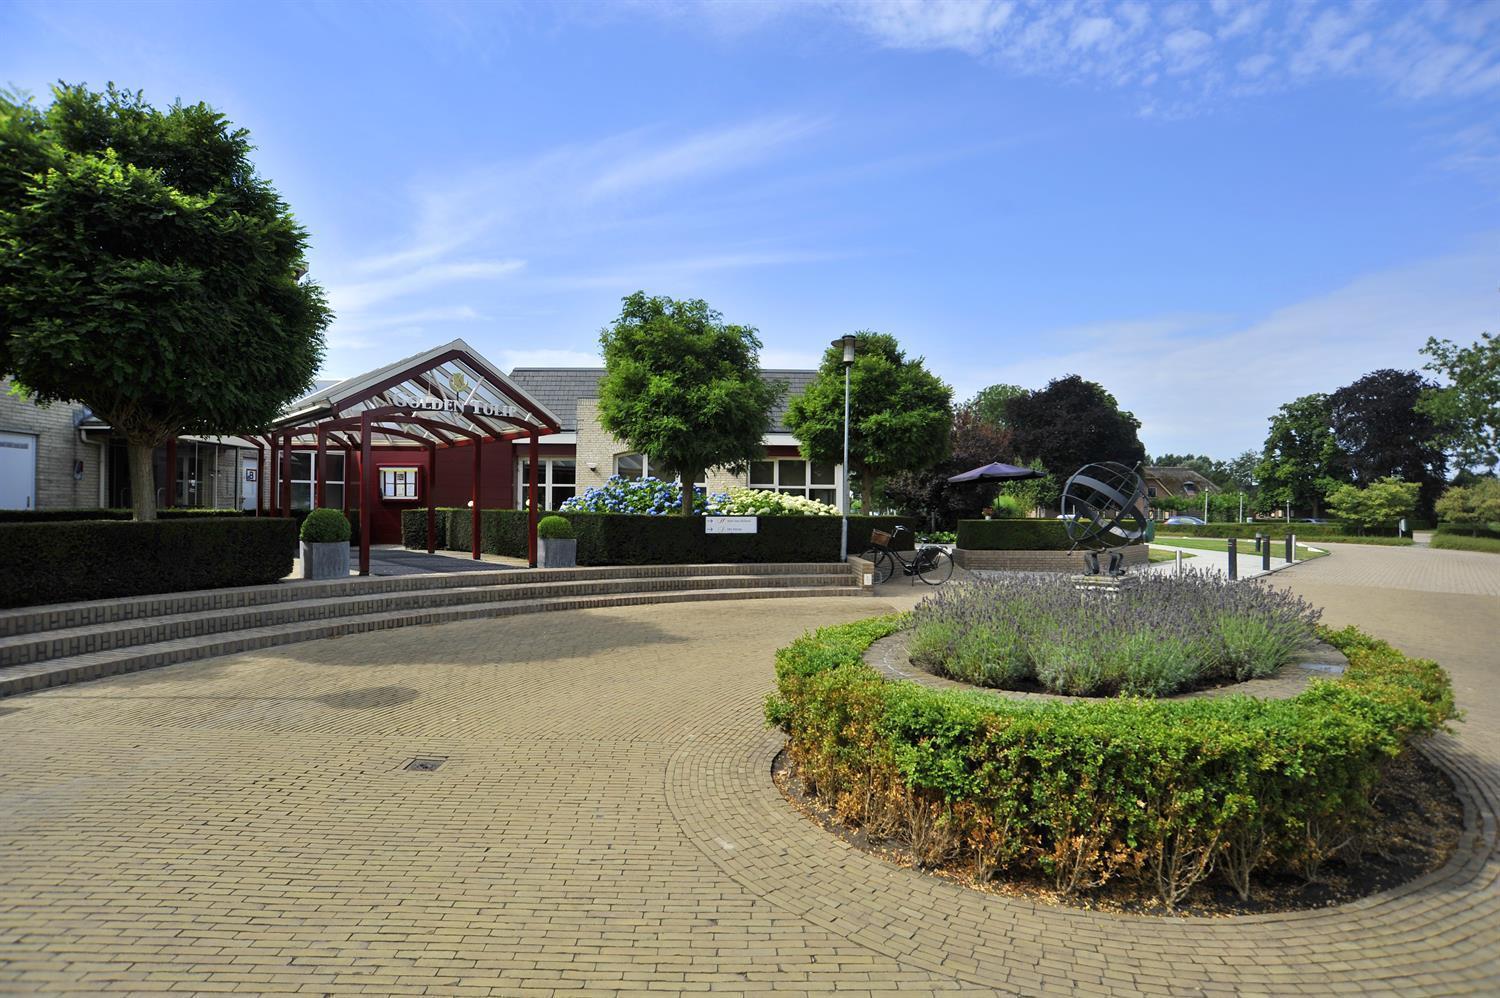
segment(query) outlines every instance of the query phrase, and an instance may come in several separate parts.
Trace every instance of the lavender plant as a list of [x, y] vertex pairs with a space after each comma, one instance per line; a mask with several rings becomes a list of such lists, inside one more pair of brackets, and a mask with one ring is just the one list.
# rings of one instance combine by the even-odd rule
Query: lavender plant
[[1051, 692], [1087, 696], [1122, 694], [1163, 696], [1194, 687], [1272, 675], [1312, 640], [1320, 611], [1289, 592], [1251, 583], [1232, 583], [1217, 573], [1187, 571], [1181, 575], [1148, 575], [1113, 599], [1081, 594], [1066, 577], [1028, 575], [987, 579], [946, 587], [916, 608], [910, 644], [911, 661], [929, 670], [978, 685], [1014, 689], [1036, 684]]

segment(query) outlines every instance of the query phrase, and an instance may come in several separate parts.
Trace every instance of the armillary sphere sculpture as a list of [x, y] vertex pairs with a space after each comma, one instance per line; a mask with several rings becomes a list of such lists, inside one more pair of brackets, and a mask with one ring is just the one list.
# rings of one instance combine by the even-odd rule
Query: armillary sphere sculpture
[[1152, 530], [1146, 514], [1146, 485], [1137, 471], [1117, 462], [1101, 462], [1083, 466], [1068, 479], [1062, 492], [1063, 514], [1075, 514], [1063, 521], [1074, 550], [1085, 548], [1086, 575], [1099, 575], [1099, 553], [1109, 551], [1108, 575], [1123, 575], [1124, 554], [1116, 549], [1148, 539]]

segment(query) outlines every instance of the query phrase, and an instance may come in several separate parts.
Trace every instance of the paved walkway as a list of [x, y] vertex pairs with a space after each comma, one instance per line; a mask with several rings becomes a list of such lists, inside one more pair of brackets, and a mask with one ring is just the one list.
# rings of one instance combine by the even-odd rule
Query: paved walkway
[[[880, 597], [598, 609], [382, 632], [179, 666], [6, 700], [0, 710], [0, 991], [53, 993], [167, 990], [329, 993], [530, 994], [656, 991], [1044, 994], [1422, 992], [1500, 993], [1500, 899], [1495, 796], [1500, 784], [1500, 696], [1496, 658], [1500, 557], [1460, 552], [1356, 547], [1275, 577], [1328, 606], [1331, 622], [1354, 621], [1450, 665], [1470, 721], [1439, 747], [1483, 821], [1450, 866], [1418, 883], [1337, 909], [1248, 919], [1172, 920], [1107, 916], [980, 895], [888, 865], [842, 844], [791, 811], [768, 780], [777, 738], [759, 722], [773, 650], [810, 626], [868, 616], [890, 604]], [[412, 758], [446, 759], [435, 773], [404, 769]]]

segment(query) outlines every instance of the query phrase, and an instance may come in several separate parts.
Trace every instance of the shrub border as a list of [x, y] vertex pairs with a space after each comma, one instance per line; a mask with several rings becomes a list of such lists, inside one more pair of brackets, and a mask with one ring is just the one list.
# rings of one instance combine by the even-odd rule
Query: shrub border
[[1244, 696], [1170, 701], [1122, 700], [1082, 703], [1027, 703], [969, 691], [942, 690], [886, 679], [863, 659], [869, 644], [906, 626], [904, 614], [827, 627], [803, 636], [776, 654], [777, 692], [766, 700], [766, 719], [786, 733], [788, 758], [810, 788], [840, 819], [904, 841], [921, 864], [966, 860], [982, 880], [1006, 870], [1046, 873], [1064, 894], [1111, 877], [1135, 878], [1171, 909], [1218, 865], [1244, 896], [1255, 870], [1272, 865], [1312, 874], [1370, 814], [1372, 795], [1385, 762], [1456, 717], [1450, 679], [1435, 662], [1409, 657], [1351, 627], [1319, 634], [1350, 659], [1346, 673], [1286, 700], [1263, 701]]

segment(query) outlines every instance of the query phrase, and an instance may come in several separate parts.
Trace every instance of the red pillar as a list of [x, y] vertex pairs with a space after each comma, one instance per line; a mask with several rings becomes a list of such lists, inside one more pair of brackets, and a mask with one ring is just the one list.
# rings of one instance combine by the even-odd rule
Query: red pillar
[[376, 477], [373, 472], [370, 417], [367, 411], [361, 414], [360, 539], [359, 572], [360, 576], [368, 576], [370, 572], [370, 550], [372, 515], [375, 500], [373, 484]]
[[429, 554], [435, 553], [435, 489], [437, 478], [437, 449], [435, 444], [428, 444], [429, 464], [426, 486], [427, 520], [427, 550]]
[[164, 501], [162, 504], [164, 508], [171, 508], [175, 506], [175, 499], [177, 475], [177, 439], [174, 435], [166, 440], [165, 477]]
[[539, 435], [534, 429], [530, 434], [528, 449], [530, 473], [528, 487], [528, 558], [530, 567], [536, 568], [538, 551], [537, 534], [538, 508], [538, 482], [541, 475], [539, 464]]
[[292, 517], [291, 500], [291, 461], [294, 438], [293, 434], [289, 433], [284, 436], [282, 446], [282, 462], [280, 483], [281, 513], [283, 517]]
[[270, 452], [270, 458], [267, 477], [265, 484], [267, 495], [267, 505], [270, 516], [279, 516], [279, 490], [277, 482], [280, 464], [280, 438], [272, 433], [268, 437]]
[[481, 499], [482, 495], [481, 470], [482, 438], [477, 438], [472, 441], [473, 451], [473, 459], [472, 470], [473, 476], [471, 506], [471, 540], [472, 558], [479, 561], [481, 554]]
[[256, 443], [257, 461], [255, 500], [255, 512], [257, 516], [261, 515], [264, 507], [262, 490], [265, 482], [266, 456], [264, 444]]
[[343, 494], [343, 512], [347, 517], [350, 507], [350, 493], [355, 484], [361, 481], [359, 464], [352, 448], [345, 444], [343, 447], [345, 475]]
[[322, 509], [325, 505], [326, 457], [326, 435], [321, 427], [316, 430], [317, 443], [315, 475], [316, 485], [315, 507]]

